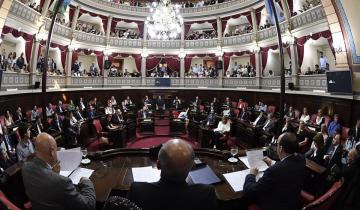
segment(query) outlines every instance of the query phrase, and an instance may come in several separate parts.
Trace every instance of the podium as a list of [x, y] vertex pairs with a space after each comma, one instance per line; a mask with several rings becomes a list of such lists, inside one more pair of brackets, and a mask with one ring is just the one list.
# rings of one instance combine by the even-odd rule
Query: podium
[[170, 87], [171, 83], [170, 78], [155, 78], [155, 86], [160, 87]]

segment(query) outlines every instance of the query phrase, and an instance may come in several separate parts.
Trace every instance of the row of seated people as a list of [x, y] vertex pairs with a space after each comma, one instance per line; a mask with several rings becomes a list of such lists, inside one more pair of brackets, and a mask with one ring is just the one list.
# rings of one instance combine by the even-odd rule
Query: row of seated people
[[41, 13], [42, 10], [41, 5], [33, 1], [27, 0], [21, 0], [20, 2], [24, 4], [29, 6], [31, 8], [40, 13]]
[[122, 30], [118, 29], [120, 30], [115, 30], [115, 32], [111, 32], [110, 36], [111, 35], [113, 37], [117, 37], [125, 39], [139, 39], [140, 37], [138, 33], [133, 30], [128, 29], [126, 30]]
[[311, 67], [308, 67], [306, 71], [305, 70], [304, 75], [322, 74], [325, 74], [327, 70], [328, 71], [330, 70], [330, 66], [329, 63], [326, 63], [326, 64], [325, 68], [320, 69], [319, 65], [317, 63], [315, 66], [314, 70], [311, 69]]
[[320, 0], [307, 0], [303, 3], [302, 8], [302, 9], [298, 11], [301, 13], [306, 11], [322, 3], [321, 2]]
[[92, 76], [92, 77], [96, 76], [100, 76], [100, 72], [98, 68], [96, 67], [95, 63], [92, 63], [90, 66], [88, 71], [83, 68], [82, 63], [77, 60], [72, 65], [71, 69], [73, 77], [74, 76]]
[[19, 57], [17, 56], [16, 52], [11, 52], [7, 55], [6, 56], [6, 51], [7, 50], [3, 49], [1, 54], [0, 61], [0, 68], [6, 71], [12, 71], [16, 72], [23, 73], [28, 71], [27, 68], [26, 62], [24, 57], [24, 53], [21, 53]]
[[253, 27], [252, 29], [252, 24], [251, 26], [250, 24], [245, 26], [239, 27], [241, 26], [236, 26], [235, 30], [231, 31], [229, 31], [226, 33], [225, 33], [224, 37], [228, 37], [235, 36], [243, 34], [252, 33]]
[[84, 23], [77, 23], [76, 27], [75, 29], [79, 31], [86, 32], [84, 33], [89, 33], [97, 35], [106, 35], [101, 30], [96, 27], [99, 27], [93, 24], [89, 23], [82, 22]]
[[173, 77], [179, 77], [179, 73], [178, 72], [173, 70], [168, 67], [166, 63], [161, 63], [153, 69], [148, 71], [147, 72], [147, 76], [150, 77], [162, 77], [166, 78]]
[[254, 77], [256, 76], [256, 72], [255, 68], [252, 67], [249, 63], [246, 65], [237, 65], [236, 61], [235, 63], [235, 65], [232, 69], [232, 71], [230, 70], [226, 71], [226, 77]]
[[[254, 127], [258, 126], [259, 130], [265, 130], [269, 127], [273, 127], [276, 120], [274, 116], [275, 108], [260, 102], [254, 106], [253, 111], [250, 111], [248, 103], [240, 99], [238, 102], [233, 102], [228, 96], [222, 104], [222, 106], [215, 97], [210, 104], [210, 115], [215, 113], [223, 115], [223, 119], [213, 131], [215, 136], [219, 136], [219, 139], [215, 138], [211, 143], [216, 145], [217, 144], [216, 140], [219, 140], [224, 133], [230, 132], [231, 124], [229, 123], [235, 122], [234, 117], [241, 117], [243, 121], [250, 122]], [[307, 157], [311, 158], [321, 154], [318, 144], [324, 143], [324, 132], [328, 131], [328, 135], [331, 139], [331, 143], [328, 148], [326, 154], [322, 159], [327, 162], [327, 166], [331, 168], [336, 165], [340, 168], [352, 166], [355, 157], [358, 153], [357, 148], [358, 150], [357, 144], [359, 140], [360, 119], [357, 123], [353, 130], [349, 134], [352, 138], [348, 137], [346, 145], [350, 145], [351, 142], [354, 143], [350, 148], [346, 162], [343, 166], [342, 164], [334, 160], [339, 157], [343, 157], [343, 149], [341, 141], [341, 136], [338, 129], [340, 126], [338, 116], [334, 116], [334, 120], [328, 125], [328, 129], [322, 129], [327, 127], [325, 121], [321, 125], [322, 131], [313, 138], [314, 146], [314, 152]], [[21, 144], [27, 145], [25, 147], [21, 147], [16, 152], [20, 154], [28, 154], [37, 149], [30, 145], [31, 141], [31, 130], [28, 125], [21, 124], [18, 129], [19, 135], [21, 138]], [[282, 131], [286, 133], [278, 138], [278, 142], [284, 149], [288, 145], [283, 143], [284, 137], [292, 133], [290, 126], [295, 126], [297, 121], [296, 113], [291, 106], [286, 109], [286, 123]], [[114, 123], [115, 118], [108, 116], [114, 112], [112, 111], [118, 104], [115, 97], [111, 97], [108, 101], [105, 111], [108, 115], [106, 119], [109, 122]], [[191, 112], [203, 112], [206, 110], [205, 106], [206, 102], [204, 102], [197, 96], [194, 101], [189, 103], [192, 108]], [[73, 102], [69, 101], [69, 104], [65, 108], [61, 101], [54, 109], [50, 104], [49, 106], [57, 115], [63, 113], [63, 109], [71, 109], [74, 107]], [[157, 98], [155, 102], [151, 102], [148, 96], [143, 101], [146, 105], [155, 103], [158, 110], [160, 108], [165, 109], [164, 101], [161, 97]], [[309, 119], [306, 108], [300, 116], [300, 123], [296, 133], [299, 133], [305, 129], [305, 123], [302, 121]], [[94, 107], [100, 107], [100, 105], [96, 98], [95, 98], [89, 102], [90, 110], [88, 116], [90, 118], [94, 116]], [[143, 206], [146, 210], [151, 205], [147, 203], [142, 199], [137, 199], [138, 194], [131, 194], [130, 199]], [[300, 153], [309, 152], [311, 148], [306, 151], [302, 150], [302, 141], [299, 141], [297, 135], [293, 133], [295, 139], [293, 140], [300, 149]], [[129, 105], [134, 104], [132, 99], [130, 97], [126, 97], [126, 99], [122, 101], [121, 106], [125, 106], [124, 111], [126, 111], [126, 106]], [[171, 102], [179, 107], [185, 103], [177, 97]], [[86, 104], [81, 97], [78, 104], [79, 109], [85, 108]], [[246, 193], [250, 191], [249, 180], [245, 183], [244, 192]], [[296, 152], [294, 148], [293, 150], [285, 155], [280, 155], [280, 159], [286, 158], [289, 154], [292, 155]], [[250, 119], [253, 113], [259, 113], [254, 122]], [[322, 117], [323, 117], [321, 111], [316, 115], [319, 119], [315, 121], [320, 122]], [[227, 107], [223, 110], [218, 110], [217, 107]], [[178, 117], [183, 118], [184, 114], [182, 111]], [[19, 111], [14, 115], [19, 117]], [[135, 188], [131, 188], [131, 192], [134, 192]], [[185, 114], [190, 111], [191, 110], [185, 110]], [[35, 122], [40, 119], [35, 117]], [[266, 113], [268, 118], [264, 120]], [[11, 121], [7, 115], [7, 121]], [[330, 167], [331, 163], [335, 163], [335, 164]], [[260, 127], [260, 122], [264, 126]], [[115, 113], [121, 113], [116, 110]], [[272, 206], [277, 204], [271, 203]], [[254, 169], [251, 173], [255, 173]], [[29, 199], [33, 198], [31, 195]], [[207, 201], [212, 201], [211, 199]]]
[[215, 67], [214, 65], [209, 66], [200, 64], [198, 67], [198, 64], [193, 65], [195, 66], [190, 66], [190, 68], [188, 72], [187, 73], [186, 77], [196, 78], [201, 77], [199, 78], [205, 77], [209, 78], [214, 78], [218, 77], [218, 71]]
[[[48, 75], [60, 75], [62, 74], [60, 70], [57, 67], [57, 65], [53, 58], [48, 57]], [[38, 57], [37, 66], [37, 70], [40, 74], [41, 73], [44, 67], [45, 60], [43, 55], [41, 54], [39, 58]]]
[[[182, 2], [177, 2], [177, 6], [178, 4], [181, 8], [185, 8], [200, 7], [207, 6], [225, 2], [225, 0], [201, 0], [196, 2], [192, 1]], [[150, 2], [134, 1], [118, 0], [105, 0], [103, 1], [111, 2], [116, 4], [120, 4], [129, 6], [146, 7], [151, 7], [151, 5], [154, 5]]]
[[186, 38], [186, 40], [191, 40], [208, 39], [212, 39], [217, 38], [217, 34], [215, 30], [207, 30], [205, 31], [193, 31], [189, 32]]
[[111, 77], [139, 77], [141, 76], [137, 70], [134, 70], [131, 74], [127, 69], [123, 69], [125, 70], [123, 71], [115, 66], [113, 65], [112, 65], [109, 70], [108, 76]]

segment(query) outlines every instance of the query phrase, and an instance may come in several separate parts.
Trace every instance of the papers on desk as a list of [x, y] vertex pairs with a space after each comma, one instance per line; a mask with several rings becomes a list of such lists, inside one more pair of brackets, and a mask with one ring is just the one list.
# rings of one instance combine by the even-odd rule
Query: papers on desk
[[259, 150], [247, 150], [246, 152], [248, 164], [248, 168], [256, 168], [260, 171], [264, 171], [268, 168], [267, 164], [263, 161], [264, 156], [263, 155], [263, 150], [261, 149], [257, 149]]
[[152, 168], [152, 166], [147, 166], [149, 167], [136, 167], [132, 168], [133, 180], [135, 182], [146, 182], [150, 183], [159, 181], [160, 179], [160, 175], [161, 171], [155, 168]]
[[143, 119], [144, 122], [151, 122], [152, 120], [148, 118], [147, 119]]
[[[231, 187], [234, 192], [244, 191], [243, 190], [243, 188], [245, 181], [246, 176], [250, 173], [250, 169], [246, 169], [246, 170], [239, 171], [230, 173], [224, 174], [223, 175], [228, 183]], [[259, 173], [256, 178], [258, 180], [261, 176], [262, 178], [263, 173]]]
[[82, 159], [82, 153], [79, 147], [74, 149], [57, 151], [57, 152], [58, 161], [60, 161], [60, 175], [67, 177], [68, 177], [72, 180], [73, 184], [77, 185], [79, 182], [81, 177], [85, 177], [88, 178], [92, 175], [93, 171], [94, 170], [79, 167], [80, 164]]
[[210, 167], [206, 165], [207, 166], [201, 167], [199, 168], [189, 172], [189, 176], [191, 179], [192, 183], [197, 184], [213, 184], [221, 182], [221, 181], [218, 177]]

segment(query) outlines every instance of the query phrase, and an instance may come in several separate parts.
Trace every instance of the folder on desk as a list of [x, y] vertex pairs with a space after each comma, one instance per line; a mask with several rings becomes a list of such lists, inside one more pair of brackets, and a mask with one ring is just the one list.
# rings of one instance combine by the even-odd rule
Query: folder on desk
[[221, 182], [220, 178], [219, 178], [209, 166], [205, 165], [204, 167], [201, 167], [192, 171], [189, 172], [189, 176], [191, 179], [192, 183], [197, 184], [215, 184]]
[[81, 177], [84, 177], [89, 178], [92, 174], [94, 170], [79, 167], [82, 159], [82, 152], [78, 149], [72, 149], [70, 150], [62, 150], [57, 152], [58, 161], [60, 161], [60, 175], [67, 177], [69, 177], [73, 183], [73, 184], [77, 185], [80, 181]]
[[[250, 169], [246, 169], [246, 170], [239, 171], [223, 174], [223, 175], [228, 183], [231, 187], [234, 192], [236, 192], [243, 191], [243, 187], [245, 182], [246, 176], [250, 173]], [[256, 180], [257, 180], [262, 177], [263, 173], [261, 172], [256, 176]]]

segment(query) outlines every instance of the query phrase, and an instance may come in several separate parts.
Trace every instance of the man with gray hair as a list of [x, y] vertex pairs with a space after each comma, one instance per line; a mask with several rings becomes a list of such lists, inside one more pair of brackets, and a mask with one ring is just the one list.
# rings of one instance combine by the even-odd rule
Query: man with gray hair
[[25, 162], [22, 171], [23, 180], [26, 193], [30, 200], [34, 210], [94, 210], [96, 205], [95, 193], [93, 184], [89, 179], [82, 177], [78, 185], [79, 190], [76, 189], [69, 178], [59, 175], [60, 167], [57, 157], [57, 147], [56, 142], [53, 137], [46, 133], [40, 133], [36, 139], [36, 156], [31, 161]]
[[160, 150], [158, 155], [157, 166], [161, 171], [161, 178], [158, 182], [152, 183], [140, 183], [134, 182], [131, 186], [128, 194], [128, 198], [144, 210], [161, 210], [165, 209], [178, 210], [214, 210], [218, 209], [216, 195], [213, 187], [211, 186], [200, 184], [189, 184], [185, 181], [194, 163], [194, 152], [191, 146], [185, 141], [178, 139], [173, 139], [164, 144]]

